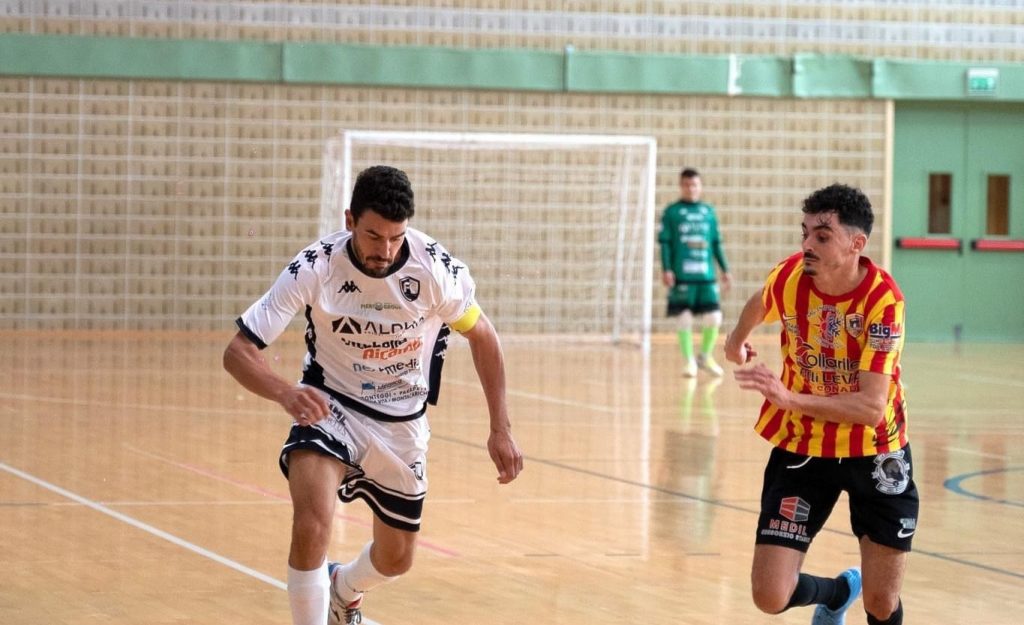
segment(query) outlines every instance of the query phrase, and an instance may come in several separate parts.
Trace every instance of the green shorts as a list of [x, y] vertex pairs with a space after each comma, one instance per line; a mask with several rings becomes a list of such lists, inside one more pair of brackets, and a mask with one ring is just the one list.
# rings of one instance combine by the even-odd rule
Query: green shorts
[[689, 309], [693, 314], [701, 314], [720, 310], [719, 291], [719, 286], [717, 282], [677, 282], [675, 286], [669, 291], [667, 311], [667, 316], [676, 316]]

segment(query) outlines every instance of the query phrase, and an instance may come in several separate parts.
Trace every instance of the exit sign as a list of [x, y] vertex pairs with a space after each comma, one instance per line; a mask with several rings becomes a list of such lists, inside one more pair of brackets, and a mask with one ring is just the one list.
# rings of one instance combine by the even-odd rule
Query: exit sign
[[976, 96], [991, 97], [996, 95], [999, 75], [999, 70], [994, 68], [972, 68], [967, 70], [966, 81], [966, 92], [968, 96]]

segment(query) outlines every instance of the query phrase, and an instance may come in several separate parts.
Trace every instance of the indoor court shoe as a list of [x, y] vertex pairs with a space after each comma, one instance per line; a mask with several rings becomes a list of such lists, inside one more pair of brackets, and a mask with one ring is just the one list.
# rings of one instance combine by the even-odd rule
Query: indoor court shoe
[[721, 377], [724, 373], [723, 369], [717, 363], [712, 356], [703, 354], [697, 357], [697, 365], [703, 370], [716, 377]]
[[860, 594], [862, 586], [861, 573], [859, 567], [853, 567], [843, 572], [841, 575], [847, 581], [850, 591], [849, 597], [844, 604], [835, 610], [830, 610], [823, 604], [817, 605], [810, 625], [844, 625], [846, 612]]
[[346, 603], [334, 590], [334, 583], [337, 573], [340, 569], [341, 563], [337, 562], [330, 562], [328, 565], [328, 570], [330, 581], [330, 605], [328, 617], [328, 625], [357, 625], [362, 623], [361, 608], [362, 597], [350, 603]]
[[698, 366], [696, 361], [691, 358], [684, 363], [683, 376], [689, 378], [694, 378], [697, 376]]

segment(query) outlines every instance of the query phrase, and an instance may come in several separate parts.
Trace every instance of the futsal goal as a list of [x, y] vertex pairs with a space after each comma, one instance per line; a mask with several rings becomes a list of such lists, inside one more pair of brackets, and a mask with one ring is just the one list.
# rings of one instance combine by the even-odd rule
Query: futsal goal
[[427, 233], [468, 265], [478, 284], [478, 300], [503, 336], [527, 335], [634, 342], [649, 350], [654, 276], [656, 140], [652, 137], [611, 135], [425, 132], [355, 130], [342, 132], [327, 142], [324, 154], [320, 226], [322, 234], [343, 228], [343, 210], [348, 207], [352, 185], [360, 170], [379, 163], [399, 167], [409, 175], [415, 195], [416, 214], [410, 225]]

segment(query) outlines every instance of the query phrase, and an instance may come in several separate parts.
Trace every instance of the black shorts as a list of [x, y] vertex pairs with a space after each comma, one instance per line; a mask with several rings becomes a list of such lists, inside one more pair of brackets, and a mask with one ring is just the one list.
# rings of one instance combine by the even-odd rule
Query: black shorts
[[715, 282], [689, 282], [677, 281], [675, 287], [670, 290], [667, 307], [667, 316], [676, 316], [681, 314], [688, 309], [695, 315], [703, 314], [720, 310], [719, 293], [719, 285]]
[[842, 491], [848, 493], [851, 527], [858, 539], [865, 536], [875, 543], [903, 551], [910, 551], [918, 517], [919, 503], [918, 493], [913, 479], [911, 450], [909, 444], [899, 451], [867, 457], [836, 459], [809, 457], [774, 448], [765, 469], [756, 543], [778, 545], [806, 552], [812, 540], [824, 525]]

